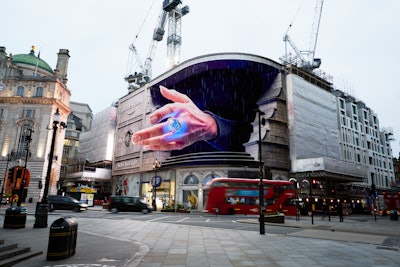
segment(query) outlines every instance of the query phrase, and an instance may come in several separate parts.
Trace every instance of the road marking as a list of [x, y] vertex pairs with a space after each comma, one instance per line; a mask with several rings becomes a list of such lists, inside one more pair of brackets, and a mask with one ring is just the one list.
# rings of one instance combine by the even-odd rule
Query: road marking
[[160, 220], [171, 217], [172, 216], [163, 216], [165, 217], [160, 217], [149, 220], [146, 221], [151, 222], [152, 222]]
[[211, 220], [209, 219], [208, 219], [204, 222], [209, 222]]
[[186, 218], [182, 218], [182, 219], [177, 221], [177, 222], [181, 222], [186, 220], [190, 218], [188, 217], [184, 217]]

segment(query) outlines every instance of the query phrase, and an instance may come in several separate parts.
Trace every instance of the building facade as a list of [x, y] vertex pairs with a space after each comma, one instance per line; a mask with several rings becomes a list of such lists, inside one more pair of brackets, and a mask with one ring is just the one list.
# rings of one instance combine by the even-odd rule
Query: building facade
[[[369, 191], [372, 183], [381, 189], [388, 188], [394, 178], [389, 135], [380, 129], [376, 115], [360, 101], [347, 98], [329, 82], [312, 73], [291, 65], [285, 66], [263, 57], [238, 53], [221, 53], [194, 58], [183, 63], [123, 97], [119, 100], [113, 167], [113, 193], [128, 195], [138, 195], [150, 202], [154, 198], [159, 209], [166, 203], [175, 206], [181, 205], [201, 211], [205, 200], [202, 189], [207, 181], [216, 177], [239, 177], [258, 178], [260, 155], [265, 166], [264, 171], [266, 179], [290, 180], [298, 184], [299, 198], [312, 198], [315, 202], [335, 199], [368, 205]], [[236, 133], [232, 127], [229, 142], [218, 148], [202, 141], [182, 150], [164, 151], [143, 150], [140, 146], [133, 145], [130, 139], [134, 132], [150, 126], [149, 116], [155, 109], [168, 103], [159, 94], [159, 84], [174, 89], [189, 96], [200, 109], [209, 111], [225, 119], [244, 123]], [[192, 192], [198, 198], [195, 208], [187, 199]], [[257, 110], [262, 111], [264, 124], [258, 125]], [[258, 153], [261, 144], [261, 155]]]
[[111, 194], [111, 169], [113, 154], [116, 123], [116, 113], [117, 107], [111, 106], [94, 115], [93, 120], [89, 120], [91, 125], [90, 130], [80, 132], [79, 137], [79, 145], [77, 148], [77, 153], [74, 158], [74, 163], [70, 165], [63, 183], [63, 191], [71, 195], [80, 200], [86, 200], [81, 197], [89, 197], [95, 201], [88, 204], [100, 203]]
[[53, 69], [35, 53], [34, 46], [28, 54], [6, 54], [6, 47], [0, 47], [0, 152], [0, 177], [2, 177], [2, 195], [11, 199], [12, 197], [23, 198], [23, 201], [37, 201], [42, 197], [47, 174], [47, 168], [49, 160], [53, 161], [49, 179], [49, 194], [56, 193], [60, 173], [63, 144], [65, 132], [62, 127], [58, 127], [54, 147], [54, 157], [50, 160], [49, 156], [52, 142], [54, 114], [58, 111], [61, 116], [61, 122], [66, 122], [70, 112], [69, 101], [71, 93], [67, 85], [68, 62], [70, 57], [68, 49], [60, 49], [57, 55], [57, 67]]

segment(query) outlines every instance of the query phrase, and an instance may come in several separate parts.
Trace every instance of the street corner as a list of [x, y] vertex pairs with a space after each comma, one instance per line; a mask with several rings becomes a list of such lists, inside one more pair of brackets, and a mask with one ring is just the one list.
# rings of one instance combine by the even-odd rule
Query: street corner
[[21, 267], [29, 266], [32, 267], [51, 267], [94, 266], [121, 267], [124, 266], [136, 266], [148, 252], [149, 248], [145, 245], [135, 241], [130, 241], [115, 237], [79, 230], [77, 238], [76, 251], [74, 255], [63, 259], [55, 260], [48, 260], [48, 255], [47, 250], [41, 255], [22, 262], [14, 266]]

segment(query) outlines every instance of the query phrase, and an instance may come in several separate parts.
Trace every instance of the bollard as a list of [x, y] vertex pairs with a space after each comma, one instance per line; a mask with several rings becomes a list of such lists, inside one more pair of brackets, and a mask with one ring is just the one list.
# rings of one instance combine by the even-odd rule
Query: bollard
[[53, 222], [50, 228], [49, 240], [47, 254], [47, 260], [58, 260], [67, 258], [75, 254], [76, 250], [77, 236], [77, 232], [78, 226], [77, 222], [74, 218], [70, 217], [62, 217]]

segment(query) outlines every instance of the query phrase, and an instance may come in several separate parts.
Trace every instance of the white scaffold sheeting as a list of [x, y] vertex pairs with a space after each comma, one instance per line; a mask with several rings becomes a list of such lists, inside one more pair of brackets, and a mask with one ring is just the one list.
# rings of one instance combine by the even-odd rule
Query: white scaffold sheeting
[[335, 96], [328, 92], [310, 83], [295, 75], [288, 75], [287, 83], [288, 113], [288, 123], [290, 135], [291, 160], [321, 157], [326, 157], [335, 159], [339, 159], [339, 135], [337, 111], [337, 102]]
[[116, 127], [117, 119], [117, 112], [115, 107], [109, 107], [104, 110], [96, 114], [93, 119], [92, 126], [91, 130], [87, 132], [81, 134], [79, 140], [80, 140], [79, 151], [84, 159], [90, 162], [112, 161], [113, 155], [114, 139], [114, 135]]

